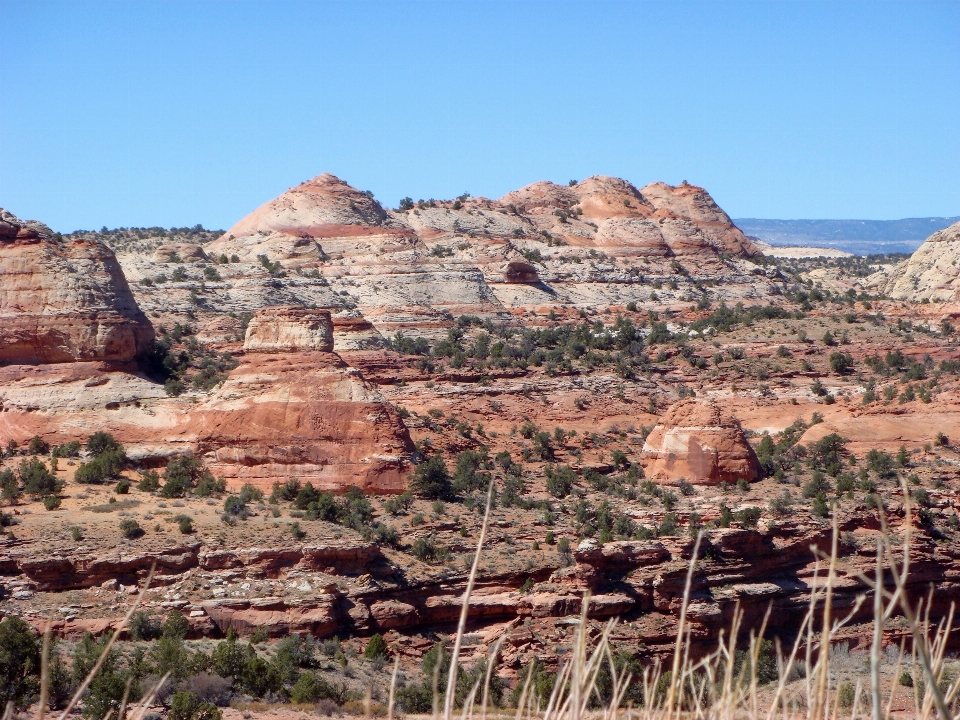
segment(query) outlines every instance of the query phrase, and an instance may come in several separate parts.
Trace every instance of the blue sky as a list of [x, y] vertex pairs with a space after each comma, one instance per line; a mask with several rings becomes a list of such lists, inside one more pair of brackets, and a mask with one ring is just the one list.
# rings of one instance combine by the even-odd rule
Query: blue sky
[[639, 186], [654, 180], [703, 184], [733, 217], [887, 219], [960, 213], [960, 2], [908, 2], [468, 2], [33, 2], [0, 0], [4, 44], [0, 73], [0, 205], [24, 218], [40, 219], [58, 230], [136, 225], [227, 227], [264, 201], [325, 170], [393, 205], [403, 196], [448, 198], [464, 192], [493, 197], [542, 178], [562, 182], [595, 174], [621, 175]]

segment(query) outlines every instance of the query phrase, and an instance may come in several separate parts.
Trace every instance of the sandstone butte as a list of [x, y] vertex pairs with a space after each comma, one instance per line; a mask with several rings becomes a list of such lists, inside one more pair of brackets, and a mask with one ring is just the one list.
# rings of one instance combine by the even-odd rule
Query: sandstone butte
[[[466, 654], [476, 661], [503, 637], [502, 674], [512, 683], [534, 657], [556, 670], [588, 590], [592, 628], [618, 616], [617, 643], [650, 662], [671, 652], [697, 521], [706, 527], [688, 610], [693, 651], [710, 650], [739, 607], [745, 632], [759, 627], [769, 606], [771, 631], [788, 638], [823, 574], [813, 551], [829, 548], [833, 516], [842, 534], [843, 574], [835, 591], [840, 611], [854, 609], [881, 525], [873, 494], [882, 496], [892, 533], [915, 538], [909, 588], [918, 597], [934, 587], [932, 617], [944, 617], [957, 587], [960, 408], [957, 337], [942, 322], [960, 319], [951, 272], [958, 226], [937, 233], [907, 263], [875, 273], [846, 257], [806, 266], [765, 259], [702, 188], [594, 177], [568, 185], [538, 182], [494, 200], [468, 197], [388, 208], [327, 173], [291, 189], [204, 245], [128, 233], [114, 254], [93, 233], [61, 239], [44, 226], [0, 212], [0, 440], [24, 444], [36, 434], [53, 445], [107, 430], [123, 443], [133, 464], [125, 476], [191, 453], [235, 491], [248, 482], [266, 491], [292, 477], [341, 494], [354, 484], [368, 493], [373, 520], [361, 529], [309, 517], [286, 500], [252, 505], [254, 516], [235, 525], [222, 522], [218, 500], [186, 496], [171, 509], [135, 486], [124, 498], [108, 486], [77, 486], [72, 473], [87, 457], [58, 461], [64, 507], [47, 512], [36, 498], [3, 509], [18, 522], [0, 544], [0, 614], [22, 614], [38, 627], [55, 615], [54, 632], [69, 638], [114, 627], [138, 593], [152, 615], [178, 609], [189, 615], [191, 638], [264, 629], [274, 639], [293, 632], [340, 638], [356, 651], [377, 631], [412, 673], [435, 633], [446, 638], [456, 620], [482, 514], [478, 498], [492, 475], [499, 496], [472, 604]], [[172, 397], [137, 364], [157, 335], [178, 353], [199, 346], [206, 359], [232, 359], [220, 382]], [[465, 486], [457, 501], [394, 497], [407, 488], [414, 462], [439, 451]], [[807, 492], [816, 457], [838, 434], [846, 441], [821, 490], [832, 518], [815, 513]], [[783, 481], [763, 472], [751, 444], [766, 432], [776, 441]], [[460, 344], [462, 355], [397, 350], [404, 338]], [[845, 636], [853, 646], [869, 642], [868, 603], [855, 614]], [[575, 337], [550, 344], [542, 338], [574, 325], [604, 342], [588, 349]], [[147, 531], [136, 541], [120, 538], [116, 505]], [[897, 495], [901, 479], [925, 493], [909, 511]], [[893, 480], [866, 460], [875, 448], [889, 454]], [[174, 512], [191, 515], [196, 532], [177, 536]], [[572, 492], [550, 484], [563, 465], [573, 473]], [[896, 646], [906, 631], [892, 622], [883, 639]], [[852, 372], [834, 369], [833, 354], [849, 354]], [[385, 527], [398, 533], [397, 542], [375, 540]], [[13, 453], [3, 465], [15, 470], [25, 455]], [[721, 302], [739, 318], [724, 325]], [[664, 487], [692, 483], [678, 498]], [[526, 352], [524, 364], [514, 363], [508, 349]], [[144, 591], [145, 578], [155, 564], [154, 587]], [[472, 471], [466, 449], [481, 455]]]

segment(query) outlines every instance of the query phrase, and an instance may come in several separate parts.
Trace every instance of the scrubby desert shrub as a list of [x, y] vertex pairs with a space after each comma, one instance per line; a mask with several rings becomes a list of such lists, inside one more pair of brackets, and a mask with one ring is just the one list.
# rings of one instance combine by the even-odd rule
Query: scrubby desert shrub
[[221, 720], [223, 713], [212, 703], [202, 701], [196, 693], [185, 689], [174, 694], [171, 703], [168, 715], [169, 720]]
[[144, 533], [144, 531], [136, 520], [130, 518], [126, 518], [119, 523], [120, 530], [123, 536], [128, 539], [135, 539], [141, 537]]

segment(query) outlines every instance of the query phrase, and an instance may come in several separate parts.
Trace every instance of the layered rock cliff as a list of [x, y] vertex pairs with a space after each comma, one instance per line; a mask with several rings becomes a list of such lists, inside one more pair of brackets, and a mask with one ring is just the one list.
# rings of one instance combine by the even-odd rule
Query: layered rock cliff
[[[347, 313], [333, 320], [329, 311], [289, 307], [270, 308], [256, 313], [247, 325], [244, 360], [206, 390], [171, 398], [163, 385], [148, 378], [135, 365], [121, 364], [153, 350], [154, 328], [138, 307], [113, 253], [100, 242], [63, 240], [40, 223], [22, 223], [7, 212], [0, 217], [0, 364], [0, 406], [3, 410], [0, 431], [6, 439], [41, 436], [54, 443], [106, 430], [123, 443], [134, 460], [153, 463], [181, 454], [205, 454], [210, 465], [229, 481], [260, 483], [266, 489], [294, 474], [328, 490], [342, 491], [353, 485], [377, 492], [401, 492], [405, 487], [406, 461], [412, 448], [404, 423], [362, 376], [332, 352], [335, 336], [355, 347], [375, 346], [379, 336], [363, 318]], [[190, 245], [167, 245], [162, 256], [199, 262], [206, 256]], [[240, 332], [239, 320], [234, 327], [221, 320], [221, 332]]]

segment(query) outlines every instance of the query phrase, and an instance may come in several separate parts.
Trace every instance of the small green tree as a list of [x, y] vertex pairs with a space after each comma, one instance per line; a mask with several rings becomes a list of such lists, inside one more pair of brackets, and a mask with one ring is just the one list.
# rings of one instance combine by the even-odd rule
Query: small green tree
[[162, 633], [164, 637], [168, 637], [181, 639], [185, 638], [190, 629], [189, 623], [183, 614], [176, 610], [171, 610], [162, 626]]
[[34, 457], [29, 462], [25, 460], [20, 463], [19, 474], [24, 486], [24, 491], [34, 497], [41, 498], [59, 492], [63, 485], [38, 458]]
[[389, 656], [389, 649], [385, 640], [382, 635], [378, 633], [371, 637], [364, 651], [364, 657], [370, 659], [381, 659]]
[[86, 448], [92, 455], [97, 456], [105, 452], [120, 450], [123, 447], [115, 440], [111, 434], [103, 431], [99, 431], [92, 434], [88, 439], [86, 444]]
[[554, 466], [549, 464], [545, 466], [546, 482], [546, 489], [553, 496], [561, 499], [569, 495], [573, 488], [574, 483], [576, 479], [576, 475], [572, 468], [568, 465], [564, 465]]
[[438, 454], [431, 457], [417, 466], [410, 487], [415, 494], [428, 499], [449, 499], [453, 494], [449, 471], [442, 457]]
[[39, 688], [38, 677], [40, 666], [40, 645], [38, 639], [29, 625], [17, 616], [11, 615], [0, 622], [0, 706], [6, 707], [7, 703], [12, 703], [16, 709], [23, 709], [28, 705]]
[[12, 505], [17, 504], [22, 493], [19, 485], [19, 481], [11, 469], [5, 469], [0, 472], [0, 499]]
[[851, 355], [840, 352], [833, 352], [829, 357], [830, 368], [837, 374], [844, 375], [848, 373], [853, 367], [853, 359]]
[[132, 615], [128, 625], [128, 631], [131, 639], [135, 641], [152, 640], [158, 638], [161, 634], [161, 629], [160, 624], [150, 617], [149, 613], [141, 610], [136, 612]]
[[342, 700], [349, 691], [342, 685], [336, 687], [323, 677], [308, 672], [300, 674], [297, 681], [291, 690], [291, 702], [298, 704], [311, 704], [323, 699]]
[[50, 448], [48, 443], [38, 436], [34, 436], [30, 441], [28, 447], [28, 452], [32, 455], [45, 455], [49, 452]]
[[211, 654], [211, 668], [216, 674], [226, 678], [239, 678], [242, 673], [248, 658], [255, 651], [248, 645], [242, 646], [236, 641], [236, 637], [231, 628], [226, 639], [218, 643]]
[[138, 490], [145, 492], [154, 492], [159, 488], [160, 482], [160, 478], [157, 472], [153, 470], [147, 470], [142, 475], [137, 487]]

